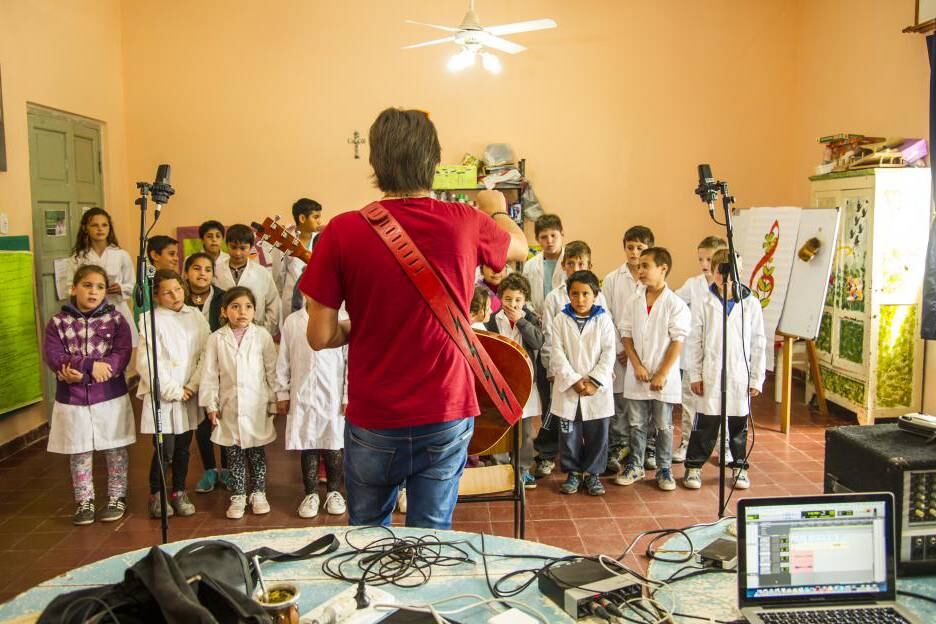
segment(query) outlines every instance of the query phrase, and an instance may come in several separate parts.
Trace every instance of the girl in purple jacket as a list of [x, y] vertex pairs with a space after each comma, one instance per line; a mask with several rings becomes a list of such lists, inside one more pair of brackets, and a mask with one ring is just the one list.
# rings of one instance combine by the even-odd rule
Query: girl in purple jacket
[[44, 349], [45, 362], [57, 377], [56, 397], [52, 411], [48, 451], [70, 455], [70, 465], [77, 508], [73, 516], [74, 525], [89, 525], [95, 520], [94, 489], [92, 474], [93, 450], [105, 451], [108, 473], [108, 502], [100, 517], [100, 521], [111, 522], [121, 519], [125, 513], [128, 477], [128, 446], [135, 441], [134, 419], [124, 373], [131, 356], [132, 338], [128, 321], [112, 304], [107, 303], [108, 278], [104, 269], [96, 265], [84, 265], [74, 274], [71, 299], [49, 322], [45, 330]]

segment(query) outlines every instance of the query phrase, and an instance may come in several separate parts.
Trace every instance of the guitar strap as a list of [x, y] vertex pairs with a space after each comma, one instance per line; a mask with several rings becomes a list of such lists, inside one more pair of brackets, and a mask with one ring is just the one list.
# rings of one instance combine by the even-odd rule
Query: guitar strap
[[513, 425], [521, 418], [523, 406], [519, 405], [518, 401], [476, 336], [469, 321], [455, 303], [435, 271], [400, 224], [381, 203], [373, 202], [359, 212], [385, 244], [455, 344], [468, 362], [477, 380], [483, 387], [500, 414], [508, 424]]

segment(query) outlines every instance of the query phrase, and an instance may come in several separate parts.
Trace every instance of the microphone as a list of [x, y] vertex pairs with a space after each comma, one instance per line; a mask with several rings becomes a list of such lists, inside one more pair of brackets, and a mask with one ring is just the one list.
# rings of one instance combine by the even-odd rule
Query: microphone
[[155, 218], [158, 219], [162, 206], [168, 203], [169, 199], [175, 192], [170, 183], [171, 169], [170, 164], [160, 164], [158, 167], [155, 180], [151, 188], [151, 192], [152, 198], [155, 204]]
[[698, 164], [699, 184], [695, 191], [702, 201], [708, 205], [708, 210], [712, 218], [714, 218], [715, 204], [717, 197], [718, 187], [717, 182], [713, 175], [709, 164]]

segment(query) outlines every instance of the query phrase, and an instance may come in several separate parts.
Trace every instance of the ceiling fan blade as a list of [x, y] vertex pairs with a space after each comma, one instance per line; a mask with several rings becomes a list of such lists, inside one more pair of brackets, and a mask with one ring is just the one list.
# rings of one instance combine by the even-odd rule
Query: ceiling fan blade
[[433, 24], [420, 22], [411, 20], [403, 20], [407, 23], [426, 26], [437, 29], [449, 32], [457, 32], [460, 30], [457, 28], [451, 27]]
[[546, 18], [547, 19], [540, 19], [501, 25], [485, 27], [485, 31], [493, 35], [498, 36], [554, 28], [558, 26], [554, 20]]
[[527, 49], [526, 47], [493, 35], [488, 34], [484, 39], [483, 45], [510, 54], [516, 54]]
[[446, 38], [428, 41], [421, 43], [405, 46], [401, 49], [410, 49], [424, 47], [439, 44], [452, 42], [456, 41], [454, 37], [446, 37]]

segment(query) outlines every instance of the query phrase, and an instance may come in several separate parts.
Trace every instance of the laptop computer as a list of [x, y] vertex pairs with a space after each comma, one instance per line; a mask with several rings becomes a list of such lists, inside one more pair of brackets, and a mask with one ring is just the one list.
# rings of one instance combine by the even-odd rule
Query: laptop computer
[[738, 599], [741, 612], [751, 624], [779, 624], [856, 622], [921, 623], [918, 618], [896, 605], [896, 579], [894, 501], [892, 494], [884, 492], [834, 495], [741, 499], [738, 504]]

